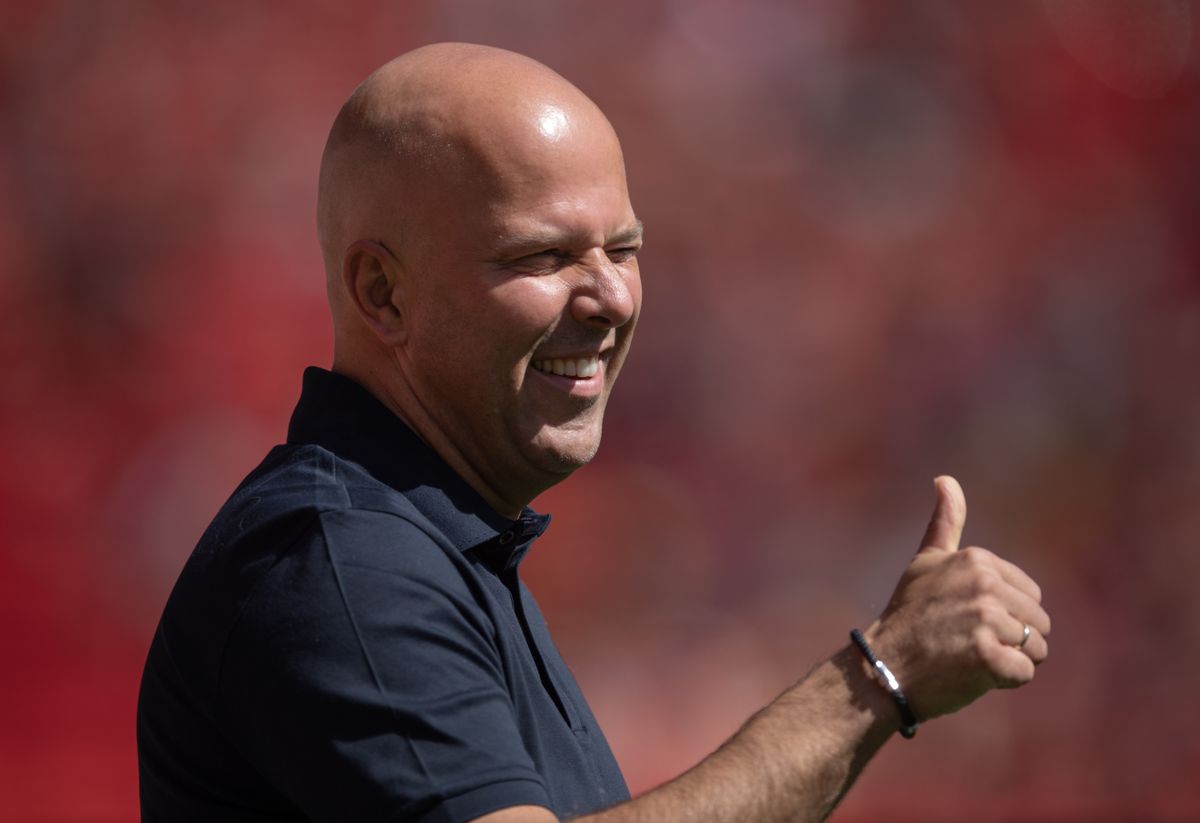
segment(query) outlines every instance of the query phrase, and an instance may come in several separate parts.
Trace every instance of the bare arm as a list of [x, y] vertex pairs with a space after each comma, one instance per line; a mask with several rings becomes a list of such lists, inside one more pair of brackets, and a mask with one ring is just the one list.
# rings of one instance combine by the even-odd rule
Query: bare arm
[[[899, 726], [898, 712], [890, 696], [876, 683], [858, 650], [848, 645], [754, 716], [718, 750], [683, 775], [631, 801], [579, 820], [591, 823], [780, 823], [825, 820], [865, 765]], [[883, 615], [864, 632], [871, 646], [896, 674], [919, 718], [926, 720], [960, 709], [991, 688], [1020, 686], [1032, 679], [1035, 665], [1045, 659], [1050, 625], [1037, 585], [1017, 567], [980, 548], [957, 549], [967, 511], [960, 487], [952, 478], [938, 478], [938, 502], [919, 552], [907, 569]], [[555, 816], [546, 809], [520, 806], [480, 818], [474, 823], [553, 823]], [[1026, 624], [1030, 635], [1020, 647]]]

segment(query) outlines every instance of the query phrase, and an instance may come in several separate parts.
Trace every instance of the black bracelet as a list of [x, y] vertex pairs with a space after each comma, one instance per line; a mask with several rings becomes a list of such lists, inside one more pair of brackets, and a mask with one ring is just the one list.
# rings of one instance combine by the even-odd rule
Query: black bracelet
[[895, 702], [899, 712], [901, 720], [900, 732], [903, 737], [910, 739], [915, 736], [917, 726], [919, 722], [913, 711], [896, 678], [884, 663], [876, 656], [859, 630], [854, 628], [850, 633], [850, 637], [862, 653], [875, 672], [881, 684], [889, 693]]

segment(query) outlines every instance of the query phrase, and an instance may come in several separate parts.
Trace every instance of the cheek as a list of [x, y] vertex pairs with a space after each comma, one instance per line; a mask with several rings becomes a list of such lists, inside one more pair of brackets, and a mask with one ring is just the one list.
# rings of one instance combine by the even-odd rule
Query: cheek
[[534, 350], [558, 324], [569, 290], [561, 278], [509, 276], [496, 284], [464, 283], [460, 287], [433, 290], [422, 296], [422, 302], [413, 313], [411, 328], [412, 357], [429, 382], [457, 386], [460, 394], [480, 398], [521, 385], [528, 358]]
[[464, 401], [477, 402], [482, 374], [486, 373], [492, 365], [485, 361], [490, 331], [484, 324], [486, 317], [474, 315], [472, 306], [463, 303], [450, 294], [424, 294], [422, 304], [414, 309], [410, 317], [408, 351], [410, 367], [423, 392], [428, 394], [427, 401], [442, 407], [459, 405]]
[[494, 288], [490, 293], [488, 320], [498, 337], [503, 338], [504, 343], [518, 349], [530, 350], [552, 329], [556, 326], [564, 310], [569, 294], [569, 288], [558, 277], [548, 276], [544, 277], [522, 277], [514, 278]]
[[538, 302], [531, 294], [496, 290], [477, 295], [477, 300], [464, 301], [458, 296], [444, 295], [435, 309], [424, 313], [418, 328], [414, 328], [413, 357], [428, 384], [436, 387], [444, 402], [498, 410], [523, 382], [527, 358], [545, 333], [546, 325], [539, 323]]

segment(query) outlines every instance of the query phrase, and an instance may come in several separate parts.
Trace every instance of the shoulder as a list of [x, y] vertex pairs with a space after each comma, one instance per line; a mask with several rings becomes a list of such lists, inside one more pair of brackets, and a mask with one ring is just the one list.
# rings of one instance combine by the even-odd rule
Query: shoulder
[[[314, 595], [314, 586], [343, 598], [396, 588], [400, 577], [412, 584], [470, 597], [474, 575], [467, 559], [403, 494], [380, 481], [358, 465], [315, 445], [277, 447], [242, 483], [221, 510], [196, 549], [185, 573], [207, 578], [226, 597], [243, 604], [249, 600], [275, 600], [278, 605], [305, 606], [302, 597]], [[306, 586], [295, 585], [303, 578]]]
[[[386, 569], [402, 563], [414, 552], [458, 553], [454, 545], [405, 495], [374, 477], [362, 467], [316, 445], [279, 446], [245, 478], [215, 517], [196, 549], [198, 556], [232, 551], [242, 563], [265, 551], [277, 559], [280, 553], [315, 538], [327, 543], [332, 558], [374, 564]], [[409, 550], [398, 555], [397, 547]]]
[[[337, 471], [336, 489], [296, 490], [290, 481], [247, 486], [247, 493], [263, 497], [262, 510], [288, 512], [298, 523], [289, 541], [269, 548], [252, 536], [269, 515], [247, 516], [245, 530], [228, 547], [230, 562], [218, 563], [235, 571], [207, 590], [232, 606], [217, 667], [225, 707], [233, 712], [260, 683], [276, 683], [263, 700], [281, 699], [289, 689], [296, 700], [332, 700], [346, 684], [372, 684], [393, 694], [421, 691], [413, 683], [392, 691], [415, 673], [443, 668], [445, 657], [470, 660], [472, 667], [494, 679], [500, 676], [494, 605], [469, 560], [400, 495], [340, 460], [329, 464], [328, 453], [301, 455], [307, 466], [286, 468], [312, 486], [314, 466]], [[300, 496], [285, 503], [271, 498], [275, 494]], [[327, 476], [314, 482], [329, 485]]]
[[282, 520], [311, 523], [319, 516], [335, 512], [357, 512], [380, 515], [373, 522], [381, 523], [390, 515], [409, 522], [419, 530], [429, 534], [435, 530], [404, 495], [378, 480], [360, 466], [316, 445], [286, 445], [277, 447], [245, 478], [218, 513], [204, 538], [218, 546], [252, 538], [257, 531], [270, 528]]
[[489, 634], [482, 616], [480, 594], [468, 560], [400, 493], [376, 480], [358, 466], [314, 445], [277, 447], [235, 490], [193, 550], [164, 608], [158, 635], [186, 679], [211, 695], [230, 637], [235, 633], [280, 638], [290, 635], [287, 628], [305, 624], [315, 627], [332, 617], [339, 626], [350, 613], [370, 614], [372, 603], [426, 600], [444, 602]]

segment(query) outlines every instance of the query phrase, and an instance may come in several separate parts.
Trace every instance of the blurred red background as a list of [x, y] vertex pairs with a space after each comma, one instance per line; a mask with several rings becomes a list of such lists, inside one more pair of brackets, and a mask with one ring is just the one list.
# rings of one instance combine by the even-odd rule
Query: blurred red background
[[1041, 582], [1055, 623], [1052, 658], [1029, 689], [996, 695], [883, 750], [834, 820], [1193, 820], [1200, 816], [1200, 608], [1194, 595], [1200, 563], [1200, 12], [1186, 0], [1020, 0], [1005, 3], [662, 0], [639, 2], [8, 2], [0, 4], [0, 347], [7, 372], [0, 407], [0, 821], [117, 821], [137, 818], [134, 712], [139, 672], [159, 610], [188, 551], [226, 493], [283, 434], [305, 364], [329, 364], [330, 346], [313, 215], [319, 150], [339, 104], [367, 72], [397, 53], [433, 40], [466, 40], [513, 48], [548, 63], [596, 98], [623, 137], [635, 206], [647, 225], [644, 316], [596, 463], [538, 501], [556, 520], [530, 557], [526, 572], [636, 791], [672, 776], [718, 745], [747, 716], [878, 613], [922, 532], [938, 472], [958, 475], [972, 507], [966, 538], [1015, 559]]

